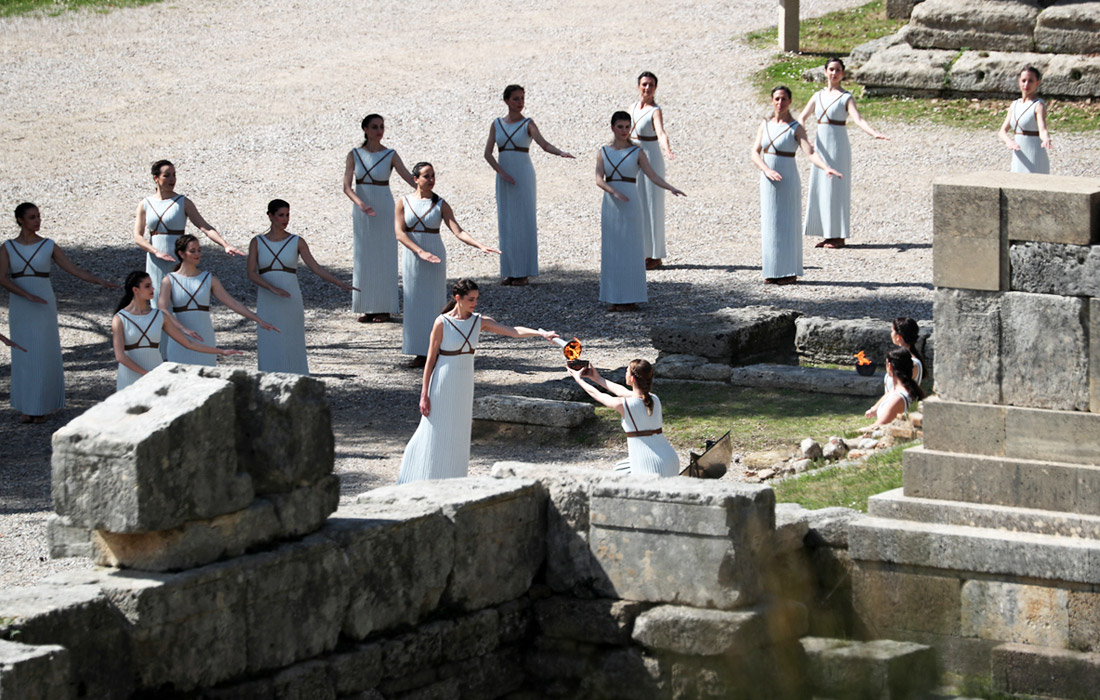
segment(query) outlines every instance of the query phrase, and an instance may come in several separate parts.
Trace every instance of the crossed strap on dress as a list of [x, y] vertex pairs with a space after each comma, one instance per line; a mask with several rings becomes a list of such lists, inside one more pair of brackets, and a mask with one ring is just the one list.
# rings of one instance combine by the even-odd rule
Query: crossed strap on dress
[[[201, 290], [203, 286], [213, 273], [207, 272], [196, 288], [194, 293], [189, 292], [185, 286], [178, 281], [178, 276], [174, 273], [169, 274], [176, 279], [182, 292], [189, 297], [183, 306], [172, 306], [173, 313], [189, 311], [209, 311], [210, 305], [202, 305], [198, 303], [196, 297]], [[190, 306], [193, 302], [194, 306]]]
[[[130, 350], [146, 348], [159, 348], [159, 342], [152, 341], [147, 335], [160, 312], [157, 308], [153, 313], [148, 324], [143, 330], [137, 322], [124, 313], [119, 314], [123, 319], [130, 322], [141, 334], [139, 338], [135, 343], [124, 345], [124, 350]], [[147, 341], [148, 345], [142, 345], [142, 340]]]
[[[610, 175], [605, 175], [605, 182], [613, 182], [615, 181], [635, 183], [637, 178], [631, 177], [625, 177], [619, 172], [619, 168], [634, 151], [638, 150], [639, 147], [635, 146], [628, 150], [626, 154], [616, 163], [612, 162], [606, 146], [603, 146], [605, 162], [612, 166], [612, 171]], [[618, 174], [618, 178], [614, 177]]]
[[[1033, 100], [1031, 103], [1018, 117], [1013, 113], [1014, 122], [1012, 126], [1014, 134], [1019, 135], [1032, 136], [1036, 137], [1040, 136], [1039, 131], [1022, 129], [1018, 128], [1019, 124], [1029, 111], [1039, 103], [1039, 100]], [[1012, 112], [1015, 113], [1014, 102]]]
[[[631, 109], [632, 125], [629, 138], [649, 142], [658, 140], [658, 136], [646, 136], [637, 134], [636, 130], [640, 121], [640, 118], [634, 114], [635, 111], [633, 107]], [[654, 105], [649, 111], [656, 111], [658, 108]], [[639, 116], [644, 116], [646, 112], [644, 112]]]
[[475, 349], [469, 339], [472, 335], [474, 330], [477, 326], [477, 320], [478, 314], [473, 314], [474, 320], [471, 324], [469, 331], [463, 334], [460, 328], [452, 321], [448, 317], [444, 316], [444, 320], [450, 324], [457, 332], [463, 335], [463, 342], [459, 350], [445, 350], [439, 349], [438, 354], [446, 356], [452, 356], [466, 354], [475, 354]]
[[623, 401], [623, 407], [635, 429], [634, 431], [628, 431], [624, 434], [629, 438], [634, 437], [643, 437], [662, 433], [664, 429], [660, 428], [649, 430], [637, 430], [637, 425], [631, 413], [626, 398]]
[[50, 274], [48, 269], [45, 271], [39, 271], [31, 264], [37, 254], [48, 241], [48, 239], [44, 239], [32, 253], [29, 258], [23, 256], [22, 254], [14, 244], [8, 247], [12, 251], [25, 263], [20, 271], [11, 273], [10, 277], [13, 279], [24, 277], [31, 277], [48, 278]]
[[[783, 131], [776, 136], [772, 138], [768, 125], [768, 121], [764, 119], [764, 134], [768, 137], [769, 141], [763, 148], [763, 153], [786, 157], [795, 157], [797, 151], [779, 151], [774, 145], [775, 141], [782, 137], [788, 131], [792, 128], [797, 125], [797, 122], [793, 122]], [[771, 147], [771, 151], [767, 150]]]
[[[158, 235], [181, 235], [186, 231], [182, 230], [169, 230], [163, 222], [163, 217], [175, 203], [184, 198], [183, 195], [176, 195], [165, 208], [163, 212], [158, 212], [152, 200], [147, 198], [150, 207], [157, 218], [157, 222], [149, 226], [150, 232], [150, 237]], [[165, 225], [165, 231], [157, 231], [160, 225]]]
[[[829, 109], [846, 95], [850, 93], [842, 91], [840, 95], [832, 101], [829, 105], [824, 107], [821, 112], [821, 116], [817, 118], [817, 124], [846, 125], [846, 120], [833, 120], [827, 116]], [[820, 90], [817, 94], [817, 106], [821, 107]]]
[[505, 138], [505, 142], [497, 147], [500, 152], [510, 151], [525, 152], [529, 152], [529, 147], [520, 147], [516, 145], [513, 139], [530, 120], [529, 118], [523, 119], [516, 128], [510, 134], [507, 130], [505, 125], [501, 119], [497, 118], [496, 120]]
[[376, 180], [372, 174], [374, 169], [384, 161], [387, 154], [393, 153], [393, 149], [387, 149], [379, 159], [369, 169], [359, 154], [359, 148], [352, 151], [365, 173], [363, 177], [355, 179], [356, 184], [367, 184], [379, 186], [389, 186], [389, 180]]
[[[271, 264], [266, 267], [258, 269], [257, 273], [262, 274], [272, 271], [288, 272], [292, 274], [296, 274], [296, 267], [289, 267], [282, 262], [280, 256], [290, 242], [297, 237], [290, 235], [277, 252], [272, 249], [263, 236], [258, 236], [257, 238], [273, 256]], [[280, 266], [275, 268], [276, 263]]]
[[[406, 224], [406, 233], [414, 232], [420, 233], [439, 234], [440, 228], [430, 228], [424, 223], [423, 218], [429, 215], [433, 209], [443, 201], [442, 198], [436, 199], [422, 216], [417, 214], [410, 201], [406, 195], [405, 200], [406, 208], [416, 219], [412, 229], [408, 228], [408, 224]], [[423, 227], [418, 229], [416, 226]]]

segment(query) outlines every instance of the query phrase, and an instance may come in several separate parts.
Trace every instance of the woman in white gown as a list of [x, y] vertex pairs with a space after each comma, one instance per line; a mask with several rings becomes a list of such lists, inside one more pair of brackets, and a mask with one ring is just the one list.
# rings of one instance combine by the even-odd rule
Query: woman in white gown
[[864, 131], [875, 139], [889, 139], [877, 131], [862, 117], [851, 94], [840, 86], [846, 71], [840, 58], [831, 58], [825, 63], [826, 88], [815, 93], [801, 113], [799, 121], [804, 126], [812, 116], [816, 124], [815, 151], [830, 167], [843, 174], [843, 178], [830, 178], [818, 167], [811, 170], [803, 235], [823, 238], [814, 246], [818, 248], [843, 248], [850, 235], [851, 151], [846, 124], [849, 118]]
[[[589, 396], [601, 404], [618, 412], [622, 418], [621, 424], [627, 436], [629, 459], [617, 465], [616, 469], [633, 473], [656, 474], [663, 476], [677, 476], [680, 472], [678, 455], [663, 434], [663, 420], [660, 399], [651, 393], [653, 370], [651, 363], [642, 359], [635, 359], [629, 364], [625, 379], [626, 387], [611, 382], [600, 376], [593, 366], [589, 366], [581, 371], [568, 368], [570, 374]], [[611, 394], [601, 392], [588, 382], [593, 383]]]
[[[484, 150], [484, 158], [497, 174], [496, 192], [499, 246], [501, 250], [501, 276], [503, 285], [520, 286], [527, 284], [529, 277], [538, 275], [538, 254], [535, 174], [529, 153], [532, 140], [548, 153], [570, 159], [575, 157], [555, 147], [545, 139], [532, 119], [524, 117], [525, 92], [523, 87], [514, 84], [506, 87], [502, 97], [509, 111], [505, 117], [495, 119], [491, 126]], [[494, 146], [499, 154], [493, 157]]]
[[1045, 102], [1037, 96], [1041, 80], [1040, 70], [1032, 66], [1026, 66], [1019, 72], [1018, 83], [1022, 97], [1012, 103], [999, 133], [1001, 139], [1012, 152], [1010, 171], [1017, 172], [1050, 174], [1049, 152], [1051, 149], [1051, 142], [1046, 119], [1047, 115]]
[[35, 204], [24, 202], [15, 209], [15, 218], [20, 227], [20, 234], [0, 247], [0, 285], [10, 291], [9, 323], [12, 340], [26, 351], [13, 354], [10, 401], [13, 409], [23, 414], [22, 423], [44, 423], [46, 415], [65, 406], [64, 379], [56, 300], [50, 280], [52, 263], [83, 281], [111, 289], [119, 286], [89, 273], [72, 263], [61, 248], [50, 239], [40, 236], [41, 214]]
[[243, 354], [237, 350], [211, 347], [191, 339], [196, 333], [186, 331], [169, 315], [151, 306], [155, 293], [150, 275], [143, 271], [133, 271], [126, 277], [123, 296], [117, 306], [112, 321], [112, 341], [114, 356], [119, 364], [115, 391], [123, 390], [163, 362], [159, 349], [164, 333], [191, 351], [225, 356]]
[[[639, 100], [629, 108], [632, 122], [630, 137], [633, 144], [641, 147], [654, 171], [662, 178], [666, 175], [664, 158], [674, 159], [667, 133], [664, 127], [662, 108], [655, 103], [655, 92], [657, 88], [657, 77], [652, 72], [644, 71], [638, 77], [637, 85]], [[667, 253], [665, 230], [665, 212], [664, 191], [642, 173], [638, 179], [638, 193], [642, 214], [643, 247], [646, 270], [660, 268]]]
[[[892, 343], [910, 354], [912, 366], [911, 377], [918, 386], [922, 383], [923, 379], [924, 358], [917, 348], [920, 330], [917, 322], [909, 317], [896, 317], [891, 325], [891, 339]], [[865, 417], [871, 418], [877, 415], [880, 405], [895, 393], [895, 380], [888, 370], [884, 376], [884, 393], [873, 406], [865, 412]]]
[[873, 415], [877, 419], [872, 427], [886, 425], [903, 415], [908, 414], [912, 402], [923, 399], [925, 394], [913, 377], [915, 369], [912, 356], [908, 350], [899, 347], [889, 351], [886, 360], [886, 371], [892, 390], [876, 403]]
[[840, 173], [831, 167], [814, 152], [804, 129], [790, 114], [791, 92], [786, 86], [776, 86], [771, 93], [771, 102], [774, 114], [770, 119], [765, 119], [759, 128], [751, 154], [751, 161], [761, 170], [760, 185], [762, 249], [762, 272], [766, 284], [792, 284], [803, 272], [801, 230], [801, 197], [800, 180], [795, 160], [796, 151], [801, 148], [814, 165], [824, 170], [828, 177], [843, 177]]
[[345, 283], [330, 273], [315, 260], [305, 240], [286, 231], [289, 221], [289, 203], [281, 199], [269, 201], [267, 212], [271, 227], [266, 233], [255, 236], [250, 242], [247, 264], [247, 276], [257, 287], [257, 315], [272, 324], [271, 330], [259, 326], [257, 344], [258, 370], [265, 372], [284, 372], [309, 375], [306, 350], [304, 308], [297, 272], [299, 258], [318, 276], [345, 291], [360, 291], [353, 286]]
[[[147, 253], [146, 270], [152, 278], [155, 290], [159, 290], [163, 277], [173, 269], [177, 261], [173, 255], [176, 239], [185, 232], [186, 222], [190, 221], [229, 255], [244, 256], [244, 252], [228, 243], [200, 214], [195, 204], [188, 198], [175, 192], [176, 172], [173, 164], [167, 160], [158, 160], [152, 164], [151, 171], [157, 194], [142, 200], [137, 209], [133, 238], [138, 247]], [[145, 240], [146, 230], [150, 240]]]
[[352, 202], [353, 244], [353, 285], [362, 291], [352, 293], [352, 311], [360, 314], [357, 320], [361, 323], [379, 323], [389, 321], [399, 310], [397, 243], [391, 228], [394, 200], [390, 187], [391, 172], [395, 172], [411, 187], [415, 187], [415, 182], [398, 154], [392, 149], [384, 147], [381, 142], [385, 132], [384, 118], [377, 114], [369, 114], [361, 122], [364, 138], [361, 146], [349, 152], [346, 159], [342, 190]]
[[[262, 329], [278, 332], [277, 328], [266, 322], [230, 295], [213, 273], [200, 271], [201, 247], [197, 237], [184, 233], [177, 240], [174, 252], [179, 262], [174, 271], [164, 276], [158, 298], [158, 306], [163, 313], [173, 315], [182, 326], [198, 333], [202, 342], [213, 347], [217, 346], [210, 311], [210, 300], [212, 296], [243, 317], [256, 322]], [[167, 360], [172, 362], [212, 366], [216, 364], [215, 356], [208, 353], [194, 353], [169, 337], [168, 341]]]
[[612, 144], [601, 147], [596, 163], [596, 184], [604, 193], [601, 208], [601, 267], [599, 301], [609, 304], [609, 311], [630, 311], [636, 309], [638, 303], [647, 301], [642, 213], [637, 183], [638, 172], [644, 173], [653, 184], [678, 196], [686, 196], [682, 191], [670, 185], [650, 167], [646, 154], [629, 140], [631, 125], [630, 114], [619, 110], [611, 116]]
[[451, 206], [434, 192], [435, 172], [430, 163], [420, 162], [415, 165], [412, 171], [417, 191], [396, 201], [394, 216], [395, 237], [407, 249], [403, 252], [402, 269], [404, 300], [402, 353], [415, 356], [409, 367], [424, 367], [428, 353], [432, 328], [441, 304], [446, 301], [446, 250], [439, 232], [444, 223], [459, 240], [468, 245], [489, 254], [499, 254], [500, 251], [481, 244], [464, 231], [457, 221]]
[[468, 471], [474, 387], [474, 358], [481, 330], [516, 338], [541, 337], [549, 341], [558, 337], [555, 332], [501, 324], [488, 317], [475, 313], [479, 294], [477, 285], [471, 279], [460, 279], [453, 285], [451, 299], [433, 322], [427, 360], [424, 369], [419, 408], [422, 416], [419, 426], [406, 447], [398, 480], [399, 484], [424, 480], [466, 477]]

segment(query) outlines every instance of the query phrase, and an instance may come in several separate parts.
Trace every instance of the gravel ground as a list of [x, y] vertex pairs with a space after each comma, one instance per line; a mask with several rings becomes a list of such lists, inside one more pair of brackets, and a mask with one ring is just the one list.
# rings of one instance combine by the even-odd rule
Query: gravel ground
[[[418, 12], [390, 2], [338, 0], [304, 6], [292, 0], [177, 0], [129, 10], [0, 20], [0, 91], [7, 99], [0, 121], [0, 208], [8, 212], [25, 199], [41, 205], [45, 235], [53, 237], [80, 266], [116, 280], [144, 262], [130, 238], [135, 205], [151, 191], [148, 163], [167, 156], [178, 165], [178, 187], [230, 241], [242, 246], [266, 226], [265, 203], [276, 195], [292, 202], [291, 230], [306, 237], [320, 263], [350, 279], [350, 206], [340, 186], [345, 153], [360, 140], [359, 121], [369, 111], [387, 116], [387, 141], [408, 164], [431, 159], [438, 173], [438, 188], [468, 230], [481, 241], [495, 242], [494, 175], [480, 157], [490, 120], [504, 112], [499, 93], [508, 82], [524, 84], [531, 115], [551, 142], [579, 157], [572, 161], [534, 154], [539, 179], [542, 274], [529, 288], [494, 287], [498, 262], [447, 237], [450, 275], [483, 280], [482, 311], [504, 322], [546, 327], [581, 337], [596, 365], [616, 368], [635, 356], [654, 357], [648, 329], [655, 322], [736, 305], [771, 304], [837, 317], [931, 317], [931, 181], [938, 174], [1007, 167], [1008, 155], [994, 134], [930, 126], [879, 124], [894, 140], [875, 142], [854, 129], [854, 244], [841, 252], [806, 248], [804, 279], [792, 287], [764, 287], [759, 274], [758, 177], [747, 156], [757, 123], [766, 112], [746, 81], [772, 53], [751, 49], [732, 39], [745, 30], [775, 23], [773, 3], [639, 0], [629, 15], [654, 19], [636, 24], [583, 1], [430, 2]], [[311, 367], [331, 392], [344, 496], [395, 481], [404, 444], [416, 426], [420, 374], [403, 368], [399, 324], [366, 327], [355, 322], [346, 294], [303, 273]], [[596, 149], [609, 138], [608, 117], [634, 99], [634, 77], [643, 68], [655, 72], [675, 155], [667, 178], [690, 196], [668, 201], [670, 253], [666, 268], [649, 274], [650, 301], [641, 313], [609, 315], [597, 301], [600, 193], [592, 182]], [[22, 426], [7, 405], [8, 366], [0, 366], [0, 586], [32, 582], [48, 572], [88, 562], [48, 561], [43, 528], [49, 509], [49, 438], [52, 431], [112, 391], [116, 373], [107, 338], [114, 295], [56, 272], [70, 406], [40, 426]], [[528, 383], [561, 376], [558, 354], [544, 344], [489, 336], [478, 356], [477, 393], [521, 392]], [[607, 466], [625, 451], [552, 449], [512, 444], [475, 444], [470, 473], [483, 474], [501, 458]], [[1095, 174], [1096, 134], [1056, 136], [1055, 171], [1061, 174]], [[208, 246], [206, 264], [237, 298], [254, 305], [256, 293], [244, 276], [244, 263]], [[218, 307], [214, 316], [220, 343], [250, 352], [227, 363], [254, 364], [254, 333], [249, 324]], [[862, 0], [803, 0], [805, 17], [860, 4]]]

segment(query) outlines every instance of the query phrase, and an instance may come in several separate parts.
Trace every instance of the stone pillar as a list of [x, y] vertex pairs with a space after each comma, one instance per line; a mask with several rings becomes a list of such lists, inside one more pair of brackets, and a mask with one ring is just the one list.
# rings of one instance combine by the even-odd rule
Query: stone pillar
[[[936, 397], [923, 402], [925, 443], [904, 453], [904, 488], [871, 498], [868, 518], [852, 525], [853, 597], [858, 617], [868, 635], [935, 644], [945, 671], [989, 678], [1003, 656], [993, 650], [1003, 644], [1022, 645], [1036, 655], [1035, 669], [1049, 667], [1051, 648], [1068, 655], [1100, 651], [1100, 333], [1098, 327], [1100, 284], [1100, 180], [988, 171], [938, 179], [934, 186], [933, 276], [935, 285]], [[1012, 676], [1013, 691], [1039, 695], [1042, 688]], [[994, 672], [994, 688], [1007, 675]], [[1024, 653], [1013, 646], [1012, 659]]]
[[800, 0], [779, 0], [778, 23], [778, 40], [780, 50], [786, 52], [797, 52], [799, 48], [799, 8]]

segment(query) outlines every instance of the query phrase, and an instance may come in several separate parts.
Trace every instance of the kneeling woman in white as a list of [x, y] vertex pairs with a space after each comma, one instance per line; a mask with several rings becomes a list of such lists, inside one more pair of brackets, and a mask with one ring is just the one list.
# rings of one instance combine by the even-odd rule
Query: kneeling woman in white
[[[591, 366], [582, 371], [570, 369], [568, 371], [582, 388], [596, 401], [617, 411], [622, 417], [622, 425], [628, 439], [629, 461], [616, 465], [616, 469], [636, 473], [657, 474], [661, 476], [677, 476], [680, 470], [678, 456], [668, 440], [663, 436], [661, 403], [657, 396], [650, 393], [653, 376], [653, 367], [647, 360], [635, 359], [628, 366], [625, 382], [629, 388], [607, 381]], [[582, 379], [587, 379], [614, 395], [609, 397]]]
[[192, 351], [226, 356], [241, 354], [240, 351], [211, 347], [191, 340], [187, 335], [198, 336], [194, 331], [185, 331], [172, 316], [152, 308], [150, 303], [155, 293], [150, 275], [143, 271], [134, 271], [127, 276], [124, 286], [124, 294], [117, 307], [112, 322], [112, 338], [115, 357], [119, 363], [116, 391], [124, 389], [163, 362], [159, 348], [163, 332], [186, 348]]
[[468, 470], [472, 417], [474, 355], [481, 330], [517, 338], [540, 337], [550, 340], [559, 336], [555, 332], [501, 324], [475, 313], [479, 294], [476, 283], [468, 279], [461, 279], [452, 286], [452, 298], [432, 326], [419, 406], [422, 417], [418, 428], [406, 447], [398, 480], [399, 484], [427, 480], [465, 477]]
[[923, 399], [925, 394], [913, 377], [914, 371], [913, 357], [908, 349], [896, 348], [888, 351], [886, 364], [887, 376], [893, 389], [876, 404], [875, 414], [876, 418], [875, 427], [890, 424], [898, 417], [907, 414], [913, 401]]

